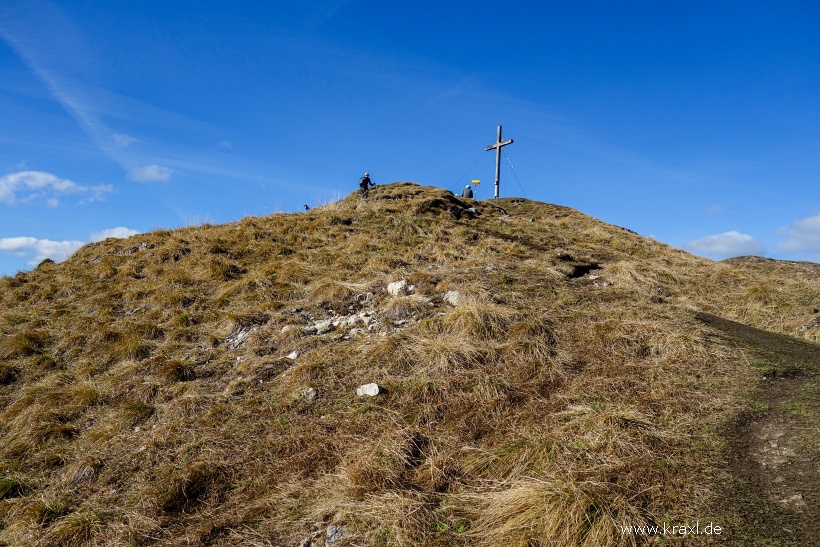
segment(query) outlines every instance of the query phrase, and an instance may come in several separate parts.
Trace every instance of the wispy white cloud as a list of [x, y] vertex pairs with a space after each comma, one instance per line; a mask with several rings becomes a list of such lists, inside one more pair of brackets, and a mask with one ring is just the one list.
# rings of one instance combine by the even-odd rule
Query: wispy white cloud
[[[16, 257], [28, 259], [26, 265], [35, 266], [47, 258], [59, 262], [67, 259], [88, 241], [70, 240], [56, 241], [48, 239], [41, 239], [29, 236], [0, 238], [0, 251]], [[124, 227], [116, 227], [92, 233], [89, 239], [92, 242], [101, 241], [109, 237], [124, 238], [141, 233], [135, 230]]]
[[[93, 145], [123, 169], [128, 179], [141, 182], [169, 181], [174, 173], [190, 171], [283, 186], [290, 183], [270, 178], [270, 165], [265, 162], [253, 162], [245, 158], [234, 163], [223, 158], [216, 162], [212, 154], [213, 147], [184, 145], [186, 135], [209, 136], [219, 149], [232, 150], [232, 142], [220, 139], [225, 133], [224, 128], [123, 95], [89, 83], [87, 74], [93, 74], [96, 54], [64, 8], [47, 0], [32, 3], [26, 0], [0, 0], [0, 38], [7, 43], [45, 88], [50, 96], [59, 103], [85, 133]], [[173, 134], [174, 138], [169, 142], [156, 143], [150, 137], [140, 140], [123, 130], [115, 131], [112, 127], [126, 127], [134, 123], [146, 128], [161, 128], [164, 135]], [[326, 5], [331, 13], [342, 5], [343, 1], [331, 0]], [[48, 145], [65, 147], [69, 145], [62, 141]], [[0, 135], [0, 141], [9, 141], [9, 135]], [[33, 144], [44, 146], [41, 139]], [[142, 146], [134, 146], [139, 141]]]
[[780, 250], [793, 251], [801, 251], [820, 252], [820, 212], [819, 214], [794, 221], [791, 226], [778, 232], [778, 236], [785, 238], [785, 240], [777, 245]]
[[70, 194], [83, 195], [82, 203], [99, 200], [112, 191], [112, 185], [84, 186], [68, 179], [64, 179], [50, 173], [39, 171], [21, 171], [0, 177], [0, 204], [13, 205], [20, 203], [29, 203], [42, 198], [50, 207], [56, 207], [59, 203], [58, 196]]
[[123, 147], [127, 147], [134, 143], [139, 142], [139, 140], [129, 135], [121, 133], [117, 133], [112, 135], [112, 139], [117, 146]]
[[94, 54], [71, 20], [57, 4], [46, 1], [32, 4], [24, 1], [0, 2], [0, 38], [8, 44], [25, 63], [34, 76], [45, 85], [49, 93], [75, 121], [99, 150], [124, 169], [133, 180], [168, 180], [172, 171], [156, 166], [132, 169], [134, 165], [154, 163], [158, 159], [143, 152], [139, 155], [130, 148], [138, 139], [126, 133], [112, 131], [107, 120], [131, 121], [200, 132], [216, 132], [215, 128], [202, 122], [97, 87], [84, 82], [84, 74], [93, 72]]
[[730, 231], [720, 234], [707, 236], [699, 239], [688, 242], [684, 245], [684, 249], [692, 253], [715, 259], [722, 259], [736, 256], [753, 255], [761, 255], [765, 254], [765, 249], [763, 245], [752, 236], [735, 231]]
[[719, 204], [713, 204], [708, 207], [702, 210], [702, 214], [709, 216], [719, 216], [728, 214], [728, 210], [723, 206]]
[[131, 180], [139, 182], [168, 182], [173, 174], [173, 170], [169, 168], [157, 165], [148, 165], [146, 166], [131, 168], [128, 175]]

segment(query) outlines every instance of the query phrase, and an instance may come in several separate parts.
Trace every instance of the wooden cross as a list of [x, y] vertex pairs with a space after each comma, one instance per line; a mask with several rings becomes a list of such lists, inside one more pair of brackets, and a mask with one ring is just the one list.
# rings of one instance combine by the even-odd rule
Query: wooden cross
[[497, 131], [497, 141], [493, 144], [485, 148], [487, 151], [495, 149], [496, 151], [496, 165], [495, 176], [494, 199], [498, 199], [499, 195], [500, 163], [501, 149], [505, 146], [513, 143], [512, 139], [502, 141], [502, 126], [499, 125]]

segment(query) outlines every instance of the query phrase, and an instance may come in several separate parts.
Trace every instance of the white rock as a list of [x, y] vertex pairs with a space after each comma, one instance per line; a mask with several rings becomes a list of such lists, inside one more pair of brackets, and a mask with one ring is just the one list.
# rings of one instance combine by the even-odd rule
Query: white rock
[[296, 328], [297, 328], [297, 325], [295, 325], [289, 324], [282, 327], [281, 332], [283, 334]]
[[303, 398], [308, 400], [312, 400], [316, 398], [318, 391], [314, 388], [310, 387], [306, 387], [299, 392], [299, 396]]
[[230, 335], [225, 339], [229, 349], [237, 349], [244, 345], [249, 335], [256, 328], [254, 327], [250, 328], [241, 328]]
[[461, 294], [457, 291], [447, 291], [443, 297], [443, 301], [453, 306], [458, 306], [461, 301]]
[[392, 296], [398, 296], [408, 294], [412, 294], [416, 288], [412, 285], [409, 285], [406, 280], [403, 279], [398, 281], [388, 284], [387, 289], [388, 293]]
[[375, 396], [377, 395], [382, 391], [379, 385], [375, 383], [369, 383], [358, 387], [356, 392], [357, 396]]
[[334, 323], [334, 319], [326, 319], [328, 320], [317, 321], [313, 326], [316, 330], [316, 334], [325, 334], [335, 329]]
[[289, 354], [286, 357], [291, 360], [295, 360], [299, 355], [299, 353], [298, 351], [294, 351]]
[[333, 547], [339, 542], [348, 536], [349, 534], [346, 528], [342, 525], [331, 525], [326, 531], [325, 547]]
[[360, 324], [364, 324], [366, 325], [369, 321], [369, 317], [364, 316], [364, 312], [352, 315], [345, 319], [342, 324], [347, 327], [352, 327]]

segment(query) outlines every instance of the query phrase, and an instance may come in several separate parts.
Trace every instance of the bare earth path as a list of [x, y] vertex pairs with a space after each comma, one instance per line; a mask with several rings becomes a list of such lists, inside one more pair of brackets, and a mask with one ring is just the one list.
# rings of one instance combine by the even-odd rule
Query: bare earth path
[[726, 470], [731, 477], [717, 511], [726, 516], [732, 533], [725, 538], [726, 543], [734, 545], [775, 545], [820, 546], [820, 345], [765, 331], [707, 314], [699, 314], [698, 319], [721, 332], [726, 338], [743, 350], [750, 364], [760, 370], [762, 387], [755, 395], [755, 410], [745, 414], [727, 430], [727, 447]]

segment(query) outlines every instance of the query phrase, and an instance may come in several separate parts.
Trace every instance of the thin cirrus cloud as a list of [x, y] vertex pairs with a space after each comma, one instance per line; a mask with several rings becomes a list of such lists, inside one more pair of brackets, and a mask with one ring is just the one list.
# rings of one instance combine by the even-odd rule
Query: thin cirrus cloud
[[40, 200], [44, 201], [50, 206], [56, 206], [59, 202], [58, 197], [66, 195], [77, 195], [82, 196], [81, 203], [101, 200], [104, 196], [112, 191], [112, 185], [84, 186], [68, 179], [61, 178], [51, 173], [39, 171], [21, 171], [0, 177], [0, 203], [8, 205], [25, 204]]
[[[19, 258], [27, 258], [27, 265], [34, 266], [46, 259], [50, 259], [56, 262], [60, 262], [67, 259], [81, 247], [89, 242], [73, 240], [56, 241], [48, 239], [41, 239], [29, 236], [0, 238], [0, 252], [6, 253]], [[92, 233], [89, 239], [92, 243], [109, 238], [126, 238], [141, 232], [125, 227], [116, 227]]]
[[173, 174], [173, 170], [169, 168], [157, 165], [146, 165], [148, 166], [136, 167], [131, 169], [128, 174], [129, 179], [138, 182], [168, 182]]
[[[135, 107], [131, 104], [120, 104], [118, 108], [111, 106], [123, 102], [123, 98], [83, 83], [81, 76], [87, 69], [82, 62], [69, 62], [79, 57], [93, 58], [92, 54], [82, 38], [62, 11], [56, 5], [45, 3], [27, 7], [27, 3], [11, 3], [11, 5], [0, 5], [0, 39], [8, 43], [29, 68], [32, 73], [44, 84], [51, 95], [77, 123], [96, 146], [115, 162], [128, 171], [128, 177], [132, 180], [143, 182], [168, 181], [172, 173], [171, 169], [156, 165], [128, 168], [134, 164], [133, 155], [123, 150], [140, 141], [127, 133], [112, 131], [104, 118], [127, 116]], [[170, 118], [173, 123], [194, 123], [180, 116], [142, 105], [142, 112], [147, 109], [164, 123]], [[42, 32], [37, 21], [49, 21], [48, 32]], [[68, 75], [73, 71], [80, 75], [79, 79]], [[80, 52], [75, 56], [70, 52]]]
[[[158, 165], [157, 155], [153, 153], [150, 139], [143, 140], [113, 127], [136, 122], [184, 136], [189, 134], [218, 136], [224, 130], [208, 123], [125, 96], [91, 84], [85, 76], [93, 71], [95, 53], [70, 19], [59, 6], [51, 2], [31, 3], [24, 0], [2, 0], [0, 4], [0, 39], [6, 42], [53, 97], [75, 121], [96, 147], [123, 169], [128, 180], [145, 183], [167, 182], [181, 170], [210, 174], [217, 173], [244, 180], [277, 183], [270, 178], [267, 164], [250, 169], [247, 161], [237, 164], [215, 162], [212, 153], [204, 154], [198, 146], [186, 146], [178, 139], [164, 143], [162, 156], [173, 150], [175, 169]], [[216, 146], [221, 150], [232, 151], [232, 142], [216, 138]], [[43, 21], [47, 22], [47, 32], [43, 31]]]
[[116, 145], [124, 148], [129, 146], [132, 144], [139, 142], [139, 140], [129, 135], [121, 133], [117, 133], [112, 135], [112, 139]]
[[687, 242], [684, 246], [684, 249], [695, 254], [715, 259], [723, 259], [738, 256], [755, 255], [759, 256], [765, 254], [765, 247], [751, 235], [741, 233], [737, 231], [730, 231], [720, 234], [707, 236], [699, 239]]

